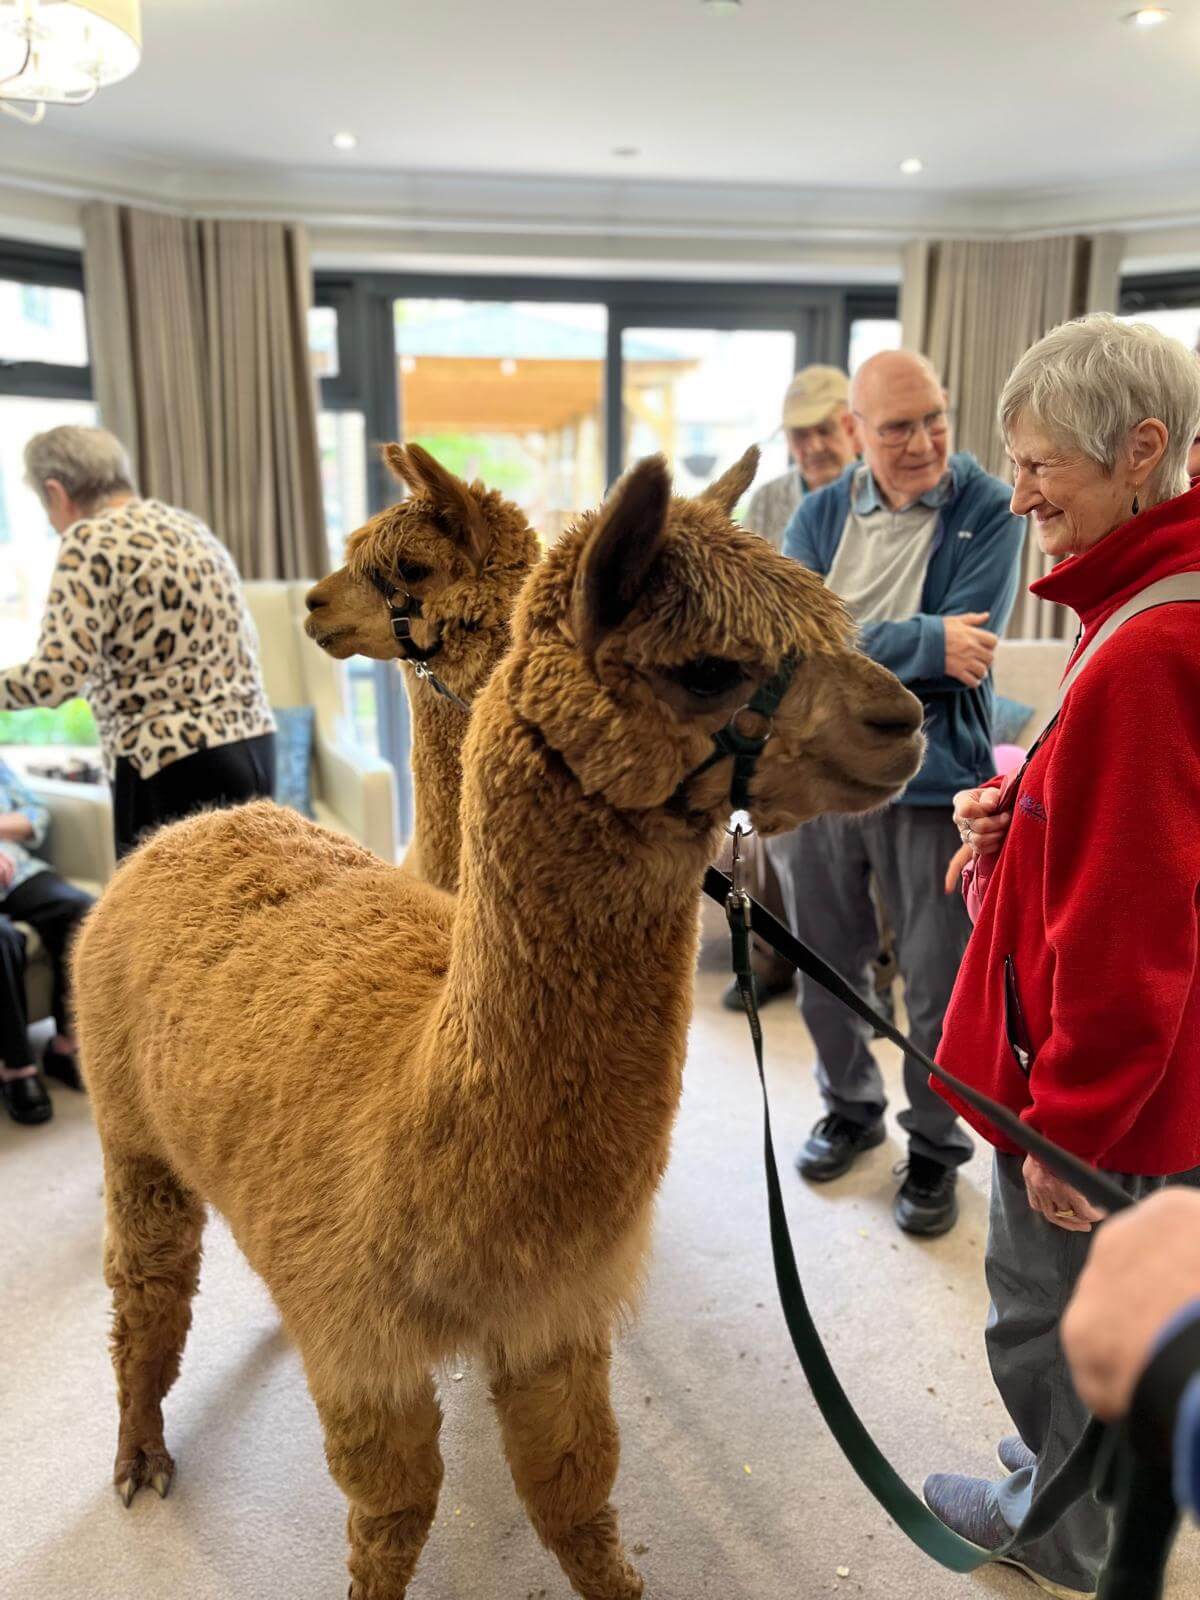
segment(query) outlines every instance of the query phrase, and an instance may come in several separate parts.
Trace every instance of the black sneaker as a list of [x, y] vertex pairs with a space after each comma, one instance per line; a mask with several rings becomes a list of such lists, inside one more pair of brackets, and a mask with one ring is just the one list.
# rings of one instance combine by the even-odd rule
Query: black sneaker
[[15, 1122], [25, 1125], [36, 1125], [49, 1120], [53, 1114], [53, 1106], [41, 1074], [4, 1081], [0, 1087], [0, 1091], [9, 1114]]
[[[756, 1005], [760, 1010], [774, 999], [794, 992], [794, 976], [790, 976], [786, 979], [767, 983], [757, 974], [753, 974], [753, 982]], [[735, 979], [722, 994], [721, 1004], [725, 1009], [736, 1012], [745, 1012], [737, 982]]]
[[955, 1168], [914, 1153], [896, 1172], [903, 1180], [894, 1204], [894, 1215], [898, 1226], [908, 1234], [930, 1237], [947, 1233], [959, 1218], [956, 1193], [957, 1173]]
[[796, 1170], [806, 1179], [816, 1182], [827, 1182], [847, 1172], [860, 1154], [883, 1143], [886, 1137], [886, 1128], [881, 1118], [868, 1124], [854, 1122], [837, 1113], [831, 1113], [818, 1122], [796, 1158]]

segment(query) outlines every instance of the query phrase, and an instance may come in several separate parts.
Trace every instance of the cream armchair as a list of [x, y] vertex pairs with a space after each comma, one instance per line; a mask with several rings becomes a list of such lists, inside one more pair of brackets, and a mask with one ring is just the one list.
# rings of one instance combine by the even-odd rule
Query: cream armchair
[[306, 612], [303, 599], [311, 585], [307, 582], [246, 582], [245, 597], [259, 636], [261, 661], [268, 699], [274, 707], [314, 706], [315, 716], [312, 774], [313, 809], [319, 823], [350, 835], [385, 860], [393, 863], [397, 857], [395, 774], [388, 763], [355, 747], [352, 737], [347, 667], [322, 652], [302, 631]]

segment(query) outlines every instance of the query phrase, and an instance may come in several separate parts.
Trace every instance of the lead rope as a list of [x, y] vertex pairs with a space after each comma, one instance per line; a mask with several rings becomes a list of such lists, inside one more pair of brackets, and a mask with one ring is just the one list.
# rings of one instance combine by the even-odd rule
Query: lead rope
[[[1162, 1506], [1163, 1474], [1134, 1455], [1124, 1427], [1107, 1427], [1092, 1418], [1070, 1456], [1035, 1498], [1020, 1528], [996, 1550], [986, 1551], [955, 1534], [915, 1495], [884, 1456], [850, 1402], [834, 1370], [807, 1305], [795, 1259], [774, 1152], [761, 1032], [751, 959], [751, 933], [865, 1019], [1051, 1167], [1109, 1210], [1128, 1208], [1131, 1200], [1104, 1176], [1023, 1125], [1012, 1114], [938, 1067], [852, 990], [845, 980], [758, 905], [740, 883], [742, 825], [734, 824], [731, 877], [709, 868], [704, 892], [724, 904], [731, 934], [733, 973], [751, 1033], [763, 1102], [764, 1148], [770, 1230], [778, 1295], [793, 1346], [822, 1416], [846, 1458], [870, 1493], [913, 1543], [943, 1567], [966, 1574], [1044, 1536], [1089, 1489], [1116, 1507], [1116, 1527], [1109, 1557], [1099, 1583], [1096, 1600], [1161, 1600], [1163, 1578], [1178, 1517], [1170, 1500]], [[1007, 1125], [1016, 1121], [1019, 1135]]]

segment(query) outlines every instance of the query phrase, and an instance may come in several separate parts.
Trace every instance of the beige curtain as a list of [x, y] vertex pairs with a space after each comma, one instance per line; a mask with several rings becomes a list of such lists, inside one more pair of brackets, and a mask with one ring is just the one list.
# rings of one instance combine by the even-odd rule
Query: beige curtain
[[[927, 354], [941, 374], [956, 412], [957, 447], [972, 451], [988, 470], [1004, 475], [1007, 464], [996, 420], [997, 399], [1013, 366], [1026, 349], [1052, 327], [1088, 310], [1115, 310], [1121, 249], [1119, 235], [1094, 237], [1064, 236], [1020, 242], [950, 240], [914, 243], [906, 253], [901, 315], [904, 344]], [[1028, 585], [1050, 568], [1032, 538], [1026, 544], [1020, 590], [1008, 632], [1015, 637], [1062, 637], [1072, 626], [1069, 615], [1028, 595]]]
[[311, 283], [303, 229], [273, 222], [203, 221], [97, 203], [84, 208], [85, 273], [94, 380], [102, 420], [125, 440], [135, 457], [141, 490], [201, 516], [230, 548], [245, 579], [317, 577], [328, 567], [317, 442], [316, 391], [308, 356], [306, 325]]

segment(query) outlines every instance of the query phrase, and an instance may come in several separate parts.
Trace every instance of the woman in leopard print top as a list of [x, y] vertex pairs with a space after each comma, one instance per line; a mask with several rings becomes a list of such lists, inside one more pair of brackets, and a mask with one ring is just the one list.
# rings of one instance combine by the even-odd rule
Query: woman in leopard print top
[[103, 430], [63, 426], [32, 438], [24, 452], [28, 477], [62, 542], [35, 657], [0, 673], [0, 708], [59, 704], [77, 694], [86, 694], [96, 719], [113, 794], [118, 856], [125, 853], [147, 829], [200, 809], [270, 795], [274, 782], [274, 721], [263, 688], [256, 637], [231, 555], [202, 523], [188, 513], [136, 495], [129, 459], [118, 439]]

